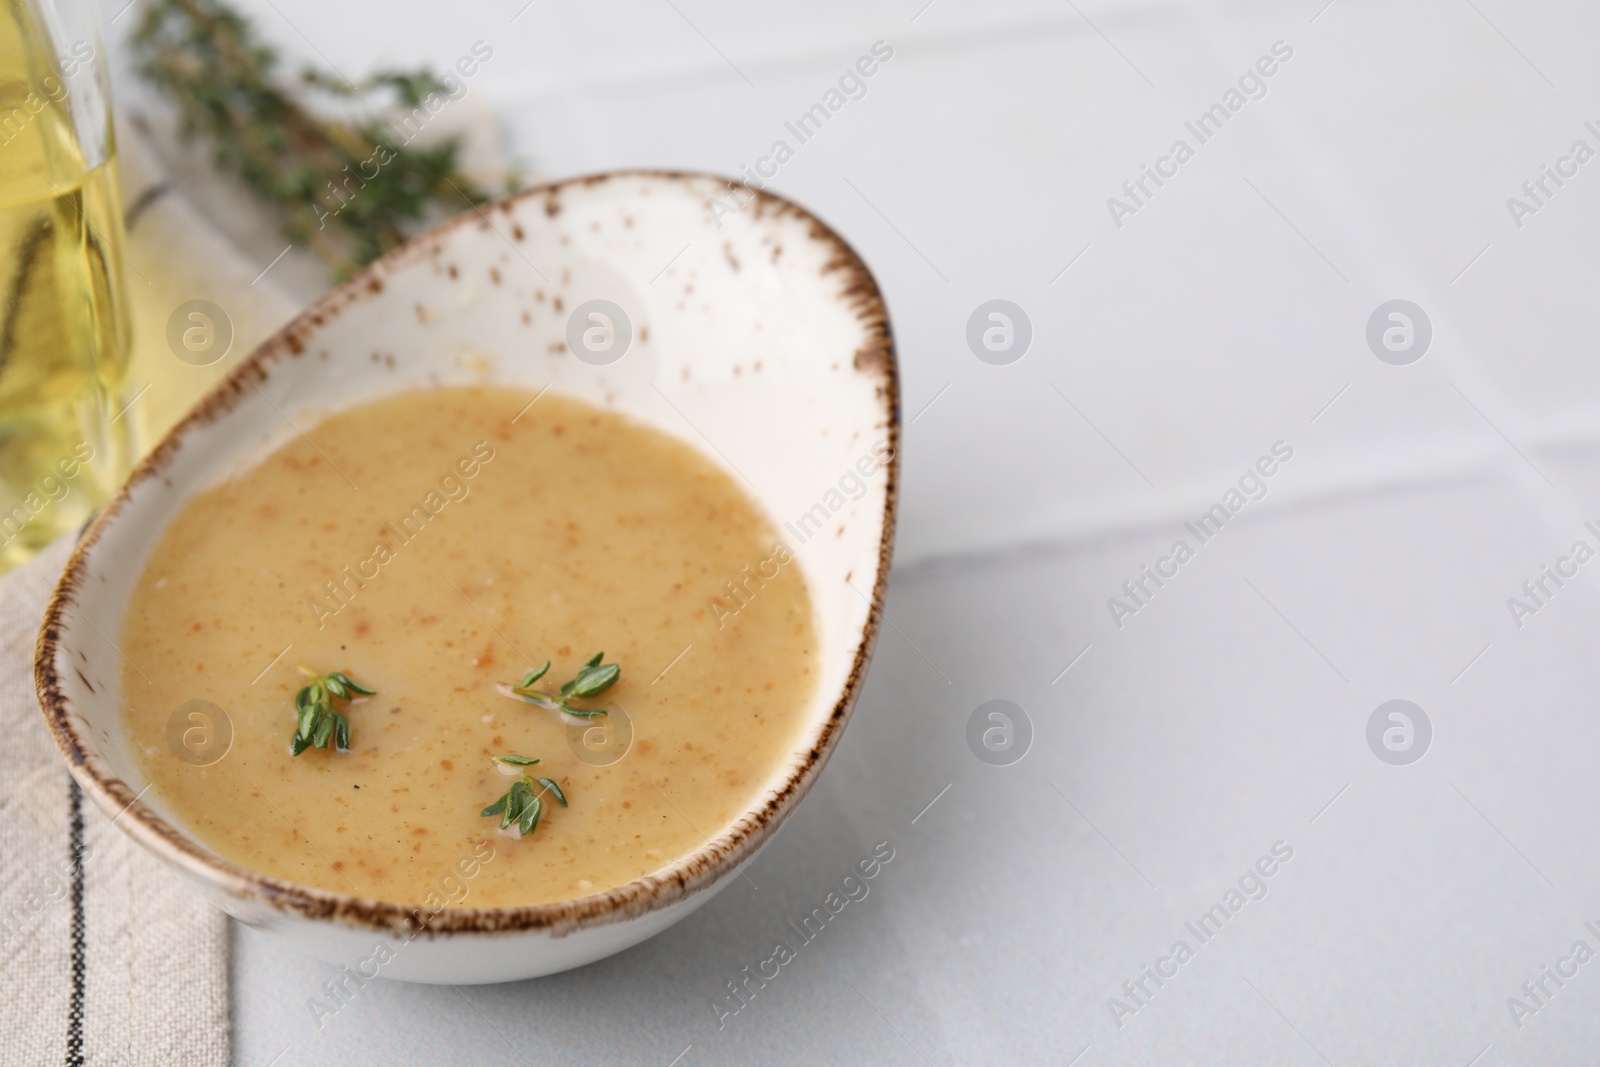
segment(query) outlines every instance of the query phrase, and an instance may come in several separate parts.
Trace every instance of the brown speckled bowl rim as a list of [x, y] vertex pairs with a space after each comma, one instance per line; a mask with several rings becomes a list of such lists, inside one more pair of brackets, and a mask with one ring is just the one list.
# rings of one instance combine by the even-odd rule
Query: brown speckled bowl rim
[[[143, 847], [236, 898], [264, 902], [278, 911], [361, 929], [442, 935], [545, 931], [554, 936], [636, 918], [681, 902], [727, 877], [768, 840], [809, 791], [835, 747], [859, 695], [880, 626], [893, 548], [899, 479], [900, 407], [897, 363], [887, 309], [875, 279], [855, 251], [826, 224], [795, 203], [736, 180], [701, 172], [631, 169], [581, 176], [533, 187], [497, 202], [460, 215], [381, 257], [307, 308], [249, 355], [188, 413], [135, 468], [81, 537], [51, 597], [36, 646], [35, 683], [45, 720], [76, 781], [105, 811], [121, 811], [115, 822]], [[796, 216], [808, 225], [808, 236], [832, 248], [821, 273], [846, 272], [839, 296], [857, 312], [867, 338], [854, 359], [855, 370], [877, 376], [890, 453], [876, 581], [868, 614], [843, 691], [802, 762], [758, 808], [748, 812], [717, 837], [677, 862], [616, 888], [568, 901], [528, 906], [433, 910], [300, 885], [244, 869], [208, 851], [139, 802], [139, 796], [107, 767], [95, 746], [84, 743], [56, 669], [59, 643], [88, 572], [88, 554], [129, 501], [131, 489], [148, 478], [162, 477], [191, 430], [215, 421], [233, 409], [255, 383], [267, 380], [267, 366], [300, 355], [317, 329], [348, 306], [382, 292], [386, 276], [442, 249], [445, 238], [466, 225], [492, 226], [491, 215], [541, 200], [548, 216], [559, 214], [564, 191], [619, 180], [642, 178], [682, 184], [716, 183], [723, 192], [738, 190], [757, 219], [768, 213]]]

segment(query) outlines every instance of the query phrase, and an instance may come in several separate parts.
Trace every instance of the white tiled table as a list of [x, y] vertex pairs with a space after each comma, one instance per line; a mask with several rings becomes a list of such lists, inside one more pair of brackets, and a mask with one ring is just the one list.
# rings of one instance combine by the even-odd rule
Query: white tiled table
[[[757, 160], [878, 39], [895, 55], [780, 171], [773, 187], [817, 210], [862, 251], [890, 298], [905, 376], [906, 492], [887, 630], [856, 718], [814, 794], [742, 883], [660, 939], [581, 971], [531, 983], [460, 990], [375, 983], [319, 1030], [306, 1003], [331, 972], [241, 929], [236, 953], [237, 1051], [244, 1064], [447, 1063], [1051, 1063], [1578, 1064], [1600, 1053], [1600, 962], [1588, 962], [1519, 1021], [1506, 1004], [1581, 939], [1600, 952], [1600, 811], [1596, 577], [1585, 567], [1518, 628], [1505, 602], [1600, 520], [1600, 361], [1594, 359], [1600, 162], [1587, 163], [1517, 229], [1505, 202], [1600, 121], [1600, 9], [1573, 3], [1417, 2], [970, 4], [955, 0], [761, 7], [703, 0], [397, 5], [251, 0], [263, 27], [294, 56], [316, 53], [354, 75], [382, 61], [448, 63], [483, 39], [496, 53], [471, 83], [500, 113], [514, 149], [544, 175], [644, 165], [734, 171]], [[882, 839], [896, 852], [872, 887], [719, 1032], [712, 1001]], [[1280, 439], [1294, 459], [1120, 629], [1105, 605], [1196, 518]], [[984, 765], [964, 741], [972, 709], [999, 697], [1023, 707], [1035, 730], [1031, 751], [1012, 767]], [[1007, 367], [979, 362], [964, 340], [971, 311], [994, 297], [1020, 304], [1033, 324], [1032, 349]], [[1421, 362], [1392, 367], [1367, 349], [1367, 317], [1395, 297], [1425, 308], [1434, 338]], [[1392, 767], [1367, 747], [1367, 719], [1395, 697], [1423, 707], [1434, 734], [1421, 762]], [[1294, 53], [1215, 136], [1199, 144], [1192, 123], [1281, 39]], [[1294, 853], [1204, 945], [1187, 929], [1280, 840]], [[1196, 151], [1119, 229], [1105, 202], [1181, 137]], [[1182, 938], [1195, 952], [1172, 976], [1134, 1001], [1122, 990]], [[1113, 1021], [1110, 997], [1139, 1010]]]

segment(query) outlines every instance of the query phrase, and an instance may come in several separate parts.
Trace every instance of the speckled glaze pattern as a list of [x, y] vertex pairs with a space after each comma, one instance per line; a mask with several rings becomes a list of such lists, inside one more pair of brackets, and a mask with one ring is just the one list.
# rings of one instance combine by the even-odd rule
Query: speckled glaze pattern
[[[622, 171], [556, 183], [468, 212], [376, 262], [311, 307], [253, 353], [142, 461], [80, 540], [50, 604], [37, 645], [36, 682], [45, 719], [74, 777], [119, 827], [244, 923], [284, 933], [309, 954], [345, 962], [383, 938], [405, 942], [385, 976], [431, 982], [499, 981], [552, 973], [622, 950], [669, 926], [714, 895], [779, 827], [809, 790], [840, 736], [859, 693], [877, 633], [891, 556], [899, 469], [899, 395], [892, 333], [879, 287], [854, 251], [820, 221], [789, 201], [719, 178], [685, 173]], [[344, 895], [264, 877], [222, 860], [192, 838], [145, 788], [120, 728], [118, 632], [134, 580], [167, 521], [187, 496], [258, 460], [318, 417], [345, 406], [428, 385], [479, 383], [556, 389], [642, 420], [688, 441], [746, 485], [793, 546], [813, 597], [823, 673], [809, 716], [810, 748], [767, 783], [759, 802], [727, 830], [679, 862], [609, 891], [550, 905], [438, 911]], [[633, 340], [624, 357], [603, 367], [576, 358], [566, 340], [573, 311], [590, 300], [610, 300], [629, 320]], [[833, 490], [876, 444], [892, 457], [855, 500]], [[740, 209], [712, 211], [711, 197]]]

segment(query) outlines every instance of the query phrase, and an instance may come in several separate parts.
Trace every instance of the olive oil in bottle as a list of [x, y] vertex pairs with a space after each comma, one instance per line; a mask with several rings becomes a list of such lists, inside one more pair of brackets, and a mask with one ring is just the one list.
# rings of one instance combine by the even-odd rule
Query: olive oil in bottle
[[97, 40], [61, 41], [62, 23], [47, 0], [0, 0], [0, 572], [16, 565], [60, 534], [81, 524], [123, 477], [128, 459], [129, 420], [122, 415], [129, 337], [120, 259], [123, 236], [115, 156], [101, 70], [95, 69]]

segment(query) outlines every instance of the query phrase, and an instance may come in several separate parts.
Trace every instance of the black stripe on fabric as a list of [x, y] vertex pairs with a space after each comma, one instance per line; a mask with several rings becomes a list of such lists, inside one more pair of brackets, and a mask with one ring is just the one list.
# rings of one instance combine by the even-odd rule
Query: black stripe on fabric
[[81, 791], [75, 780], [70, 780], [71, 798], [70, 840], [73, 875], [71, 896], [72, 906], [71, 935], [71, 972], [72, 984], [66, 1047], [66, 1067], [83, 1067], [84, 1063], [85, 938], [84, 890], [85, 883], [84, 858], [84, 826]]

